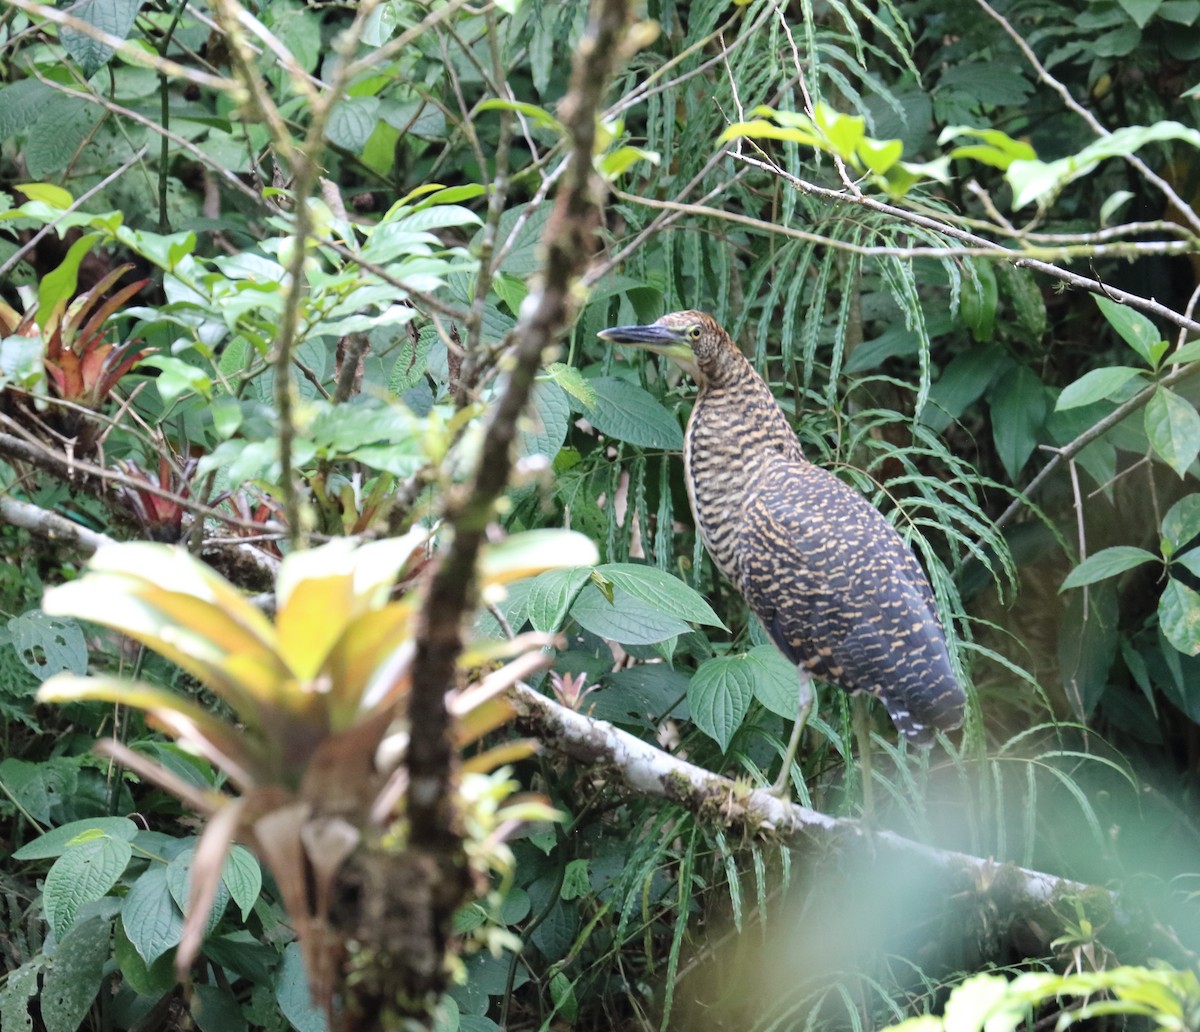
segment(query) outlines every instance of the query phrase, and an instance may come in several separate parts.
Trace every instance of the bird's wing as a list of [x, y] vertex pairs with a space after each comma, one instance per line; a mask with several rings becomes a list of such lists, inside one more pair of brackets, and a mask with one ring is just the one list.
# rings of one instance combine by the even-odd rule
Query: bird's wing
[[955, 680], [928, 583], [911, 551], [887, 521], [854, 490], [818, 466], [783, 461], [772, 464], [749, 494], [738, 537], [738, 586], [782, 652], [820, 677], [851, 691], [865, 690], [882, 698], [898, 727], [912, 738], [927, 739], [930, 726], [952, 727], [961, 719], [962, 691]]

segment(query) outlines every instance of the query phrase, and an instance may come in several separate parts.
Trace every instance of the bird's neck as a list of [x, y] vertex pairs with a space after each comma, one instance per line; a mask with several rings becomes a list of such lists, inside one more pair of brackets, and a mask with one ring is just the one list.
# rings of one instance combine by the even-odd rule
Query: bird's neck
[[736, 358], [721, 370], [728, 375], [711, 377], [703, 381], [688, 425], [685, 444], [689, 497], [697, 526], [715, 563], [728, 577], [734, 577], [735, 553], [734, 544], [746, 504], [767, 464], [784, 460], [805, 462], [799, 443], [769, 388], [746, 359], [737, 352]]

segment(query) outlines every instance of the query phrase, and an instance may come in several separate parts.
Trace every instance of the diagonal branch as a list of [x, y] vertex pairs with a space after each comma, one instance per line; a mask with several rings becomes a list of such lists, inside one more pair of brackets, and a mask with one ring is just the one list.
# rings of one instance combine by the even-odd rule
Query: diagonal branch
[[506, 693], [518, 716], [516, 726], [520, 733], [534, 735], [546, 746], [618, 779], [635, 792], [669, 800], [710, 823], [717, 813], [729, 825], [750, 835], [768, 833], [788, 847], [805, 853], [823, 845], [866, 850], [885, 869], [903, 864], [932, 873], [944, 900], [957, 896], [995, 907], [1003, 920], [1030, 919], [1048, 940], [1068, 931], [1068, 922], [1076, 918], [1073, 902], [1086, 893], [1090, 903], [1107, 902], [1113, 915], [1111, 930], [1143, 961], [1152, 957], [1179, 965], [1195, 964], [1196, 956], [1178, 940], [1172, 929], [1156, 922], [1152, 916], [1123, 907], [1119, 898], [1108, 890], [1018, 866], [930, 846], [889, 831], [872, 831], [861, 821], [833, 817], [782, 800], [765, 790], [749, 790], [736, 782], [679, 759], [603, 721], [594, 720], [561, 705], [520, 683]]

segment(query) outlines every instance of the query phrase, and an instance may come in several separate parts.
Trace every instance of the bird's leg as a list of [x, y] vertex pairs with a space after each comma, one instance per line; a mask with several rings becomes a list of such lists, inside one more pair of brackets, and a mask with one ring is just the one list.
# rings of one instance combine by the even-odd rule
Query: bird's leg
[[863, 784], [862, 791], [863, 816], [866, 821], [871, 821], [874, 815], [870, 728], [868, 712], [868, 697], [864, 692], [853, 696], [853, 719], [854, 731], [858, 744], [861, 774]]
[[771, 789], [772, 793], [782, 798], [791, 798], [791, 768], [797, 754], [802, 734], [813, 707], [812, 674], [800, 667], [799, 672], [799, 696], [798, 713], [786, 751], [779, 775]]

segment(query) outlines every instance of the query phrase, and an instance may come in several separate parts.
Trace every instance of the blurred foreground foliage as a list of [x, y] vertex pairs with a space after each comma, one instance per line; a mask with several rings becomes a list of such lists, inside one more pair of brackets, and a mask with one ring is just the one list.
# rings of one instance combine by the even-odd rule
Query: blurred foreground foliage
[[[616, 778], [542, 750], [466, 803], [468, 849], [510, 848], [512, 865], [480, 865], [486, 884], [456, 922], [479, 942], [438, 1012], [437, 1028], [847, 1028], [917, 1021], [959, 1027], [1140, 1014], [1172, 1028], [1194, 1027], [1200, 718], [1200, 416], [1193, 317], [1200, 273], [1199, 0], [803, 3], [650, 0], [598, 129], [595, 168], [613, 190], [577, 324], [537, 377], [500, 523], [507, 534], [570, 527], [597, 547], [485, 593], [470, 633], [481, 641], [561, 634], [539, 688], [716, 771], [769, 779], [794, 713], [795, 676], [703, 554], [691, 523], [678, 455], [691, 391], [666, 369], [610, 353], [595, 330], [703, 307], [728, 327], [778, 393], [811, 457], [858, 485], [902, 530], [930, 572], [973, 703], [964, 735], [924, 755], [904, 751], [876, 713], [875, 823], [942, 847], [1023, 865], [1119, 890], [1122, 906], [1158, 915], [1179, 939], [1173, 970], [1150, 969], [1106, 896], [1055, 900], [1067, 936], [1008, 918], [1001, 905], [942, 899], [935, 879], [734, 836], [719, 819], [622, 791]], [[503, 387], [510, 330], [537, 292], [541, 240], [566, 148], [560, 102], [587, 5], [536, 0], [474, 5], [89, 1], [68, 14], [21, 0], [0, 10], [0, 505], [0, 609], [0, 1025], [7, 1029], [320, 1029], [286, 913], [288, 888], [237, 845], [209, 871], [213, 905], [187, 993], [174, 981], [199, 833], [193, 812], [143, 774], [161, 768], [200, 801], [227, 784], [214, 755], [176, 745], [142, 720], [139, 704], [182, 699], [195, 727], [255, 729], [242, 703], [187, 662], [203, 635], [159, 653], [98, 628], [118, 625], [129, 579], [89, 612], [41, 607], [48, 585], [78, 585], [88, 540], [47, 530], [54, 515], [91, 534], [185, 546], [242, 590], [287, 595], [279, 563], [306, 541], [426, 538], [470, 478], [488, 412]], [[805, 804], [838, 816], [859, 816], [864, 795], [845, 698], [825, 690], [802, 753]], [[563, 818], [496, 832], [495, 815], [516, 783], [539, 792]], [[34, 695], [52, 677], [91, 675], [68, 707], [40, 707]], [[382, 623], [358, 645], [373, 655], [411, 631]], [[99, 736], [140, 757], [141, 769], [91, 752]], [[507, 731], [488, 723], [465, 750], [505, 748]], [[307, 613], [296, 649], [333, 629]], [[461, 688], [486, 675], [494, 656], [475, 656]], [[121, 697], [115, 676], [145, 683], [140, 697]]]

